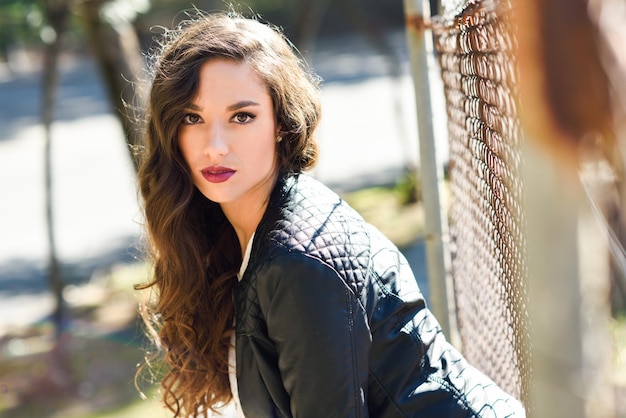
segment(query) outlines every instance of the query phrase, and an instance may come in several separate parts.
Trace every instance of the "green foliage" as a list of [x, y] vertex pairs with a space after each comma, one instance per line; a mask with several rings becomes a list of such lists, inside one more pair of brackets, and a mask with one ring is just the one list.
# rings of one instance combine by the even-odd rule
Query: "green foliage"
[[397, 182], [395, 188], [399, 196], [401, 203], [406, 205], [416, 203], [419, 201], [421, 192], [417, 169], [407, 169], [405, 173]]
[[[323, 36], [344, 32], [355, 32], [353, 13], [366, 16], [370, 24], [382, 29], [402, 22], [402, 2], [381, 2], [374, 0], [345, 0], [329, 2], [328, 0], [254, 0], [241, 1], [219, 0], [150, 0], [150, 10], [140, 10], [135, 24], [145, 48], [149, 46], [159, 26], [171, 27], [183, 18], [183, 12], [196, 8], [206, 11], [228, 10], [232, 7], [245, 15], [255, 14], [266, 20], [283, 28], [290, 39], [298, 44], [303, 19], [317, 19], [313, 16], [309, 16], [310, 6], [314, 2], [320, 1], [319, 11], [320, 27], [319, 34]], [[7, 59], [8, 52], [15, 47], [39, 47], [41, 43], [40, 35], [45, 26], [43, 15], [43, 0], [0, 0], [0, 61]], [[86, 49], [85, 38], [78, 17], [74, 15], [64, 39], [64, 49]], [[132, 4], [123, 0], [115, 0], [126, 7]]]
[[620, 387], [622, 392], [626, 393], [626, 311], [621, 311], [612, 319], [611, 326], [611, 332], [613, 339], [614, 356], [613, 363], [613, 380], [616, 386]]
[[15, 44], [30, 44], [39, 40], [39, 32], [43, 23], [43, 18], [39, 1], [33, 0], [0, 0], [0, 60], [6, 60], [9, 48]]
[[341, 195], [365, 220], [375, 226], [396, 245], [401, 248], [414, 242], [423, 235], [424, 222], [422, 205], [418, 202], [410, 203], [404, 202], [406, 198], [397, 186], [392, 187], [369, 187]]
[[[14, 48], [36, 49], [42, 47], [42, 37], [46, 32], [47, 24], [42, 0], [0, 0], [0, 61], [7, 61], [9, 52]], [[72, 15], [64, 37], [64, 48], [83, 49], [85, 39], [76, 15]]]

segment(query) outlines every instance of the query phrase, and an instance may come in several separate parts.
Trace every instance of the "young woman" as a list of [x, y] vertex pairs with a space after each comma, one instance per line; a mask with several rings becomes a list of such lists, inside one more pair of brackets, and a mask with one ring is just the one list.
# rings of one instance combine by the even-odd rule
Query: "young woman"
[[233, 400], [241, 417], [511, 417], [525, 414], [519, 404], [469, 364], [447, 343], [420, 292], [410, 268], [398, 249], [330, 190], [302, 172], [316, 163], [317, 151], [313, 135], [320, 117], [319, 85], [278, 30], [259, 22], [232, 14], [200, 15], [167, 34], [155, 64], [147, 112], [146, 146], [139, 177], [155, 279], [142, 288], [154, 288], [158, 297], [149, 314], [156, 331], [155, 340], [163, 349], [167, 371], [162, 381], [164, 402], [176, 416], [204, 416]]

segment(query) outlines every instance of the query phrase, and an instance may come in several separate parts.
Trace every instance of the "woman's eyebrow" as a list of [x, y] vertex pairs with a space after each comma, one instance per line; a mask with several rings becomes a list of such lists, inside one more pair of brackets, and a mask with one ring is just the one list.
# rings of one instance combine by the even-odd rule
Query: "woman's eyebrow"
[[[260, 104], [254, 101], [250, 100], [243, 100], [241, 101], [228, 106], [226, 109], [229, 111], [234, 111], [250, 106], [260, 106]], [[191, 103], [187, 106], [190, 110], [197, 111], [202, 111], [203, 109], [202, 107], [196, 104], [192, 103]]]
[[259, 103], [256, 102], [251, 100], [244, 100], [239, 102], [238, 102], [228, 106], [227, 109], [229, 111], [234, 111], [250, 106], [259, 106]]

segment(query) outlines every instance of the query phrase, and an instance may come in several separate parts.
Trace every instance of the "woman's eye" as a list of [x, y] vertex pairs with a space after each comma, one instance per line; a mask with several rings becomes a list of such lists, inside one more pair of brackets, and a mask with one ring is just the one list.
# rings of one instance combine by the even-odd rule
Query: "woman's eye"
[[183, 122], [184, 124], [191, 125], [199, 123], [201, 120], [200, 116], [197, 114], [191, 113], [184, 115]]
[[255, 116], [249, 113], [243, 112], [235, 114], [233, 118], [234, 122], [241, 124], [246, 124], [250, 122], [254, 119]]

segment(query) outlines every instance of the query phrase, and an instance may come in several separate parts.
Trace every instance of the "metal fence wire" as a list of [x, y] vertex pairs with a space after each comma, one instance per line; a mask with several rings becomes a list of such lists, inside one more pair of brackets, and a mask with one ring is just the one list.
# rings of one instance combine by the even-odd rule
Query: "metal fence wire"
[[450, 149], [449, 172], [451, 198], [449, 212], [450, 246], [458, 326], [464, 354], [470, 361], [510, 393], [527, 403], [530, 368], [526, 285], [527, 270], [524, 231], [523, 186], [520, 180], [521, 153], [519, 148], [521, 133], [517, 112], [517, 76], [514, 38], [510, 22], [511, 5], [506, 1], [467, 1], [461, 12], [453, 18], [434, 17], [432, 24], [436, 50], [441, 68], [448, 116]]

